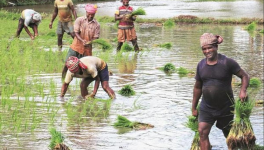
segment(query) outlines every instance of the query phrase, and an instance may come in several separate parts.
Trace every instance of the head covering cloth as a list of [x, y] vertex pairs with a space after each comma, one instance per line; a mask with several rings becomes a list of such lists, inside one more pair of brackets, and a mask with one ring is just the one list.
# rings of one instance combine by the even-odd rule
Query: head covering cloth
[[87, 66], [81, 62], [78, 58], [74, 56], [70, 56], [66, 62], [66, 64], [67, 68], [71, 71], [70, 72], [74, 73], [78, 71], [80, 66], [82, 69], [87, 69]]
[[88, 5], [85, 5], [85, 8], [86, 12], [93, 14], [95, 14], [97, 11], [97, 5], [90, 4], [86, 4]]
[[33, 19], [38, 21], [42, 21], [40, 20], [42, 19], [40, 14], [38, 13], [36, 13], [33, 15]]
[[211, 33], [204, 33], [200, 38], [200, 46], [202, 47], [206, 45], [208, 45], [221, 44], [223, 42], [223, 38], [222, 37], [218, 35], [214, 35]]

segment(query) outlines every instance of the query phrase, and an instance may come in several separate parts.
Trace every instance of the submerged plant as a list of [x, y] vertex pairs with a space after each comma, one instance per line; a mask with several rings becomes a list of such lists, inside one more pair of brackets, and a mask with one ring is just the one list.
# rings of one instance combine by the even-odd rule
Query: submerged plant
[[254, 22], [250, 23], [247, 27], [246, 25], [245, 30], [252, 31], [254, 31], [255, 30], [257, 26], [256, 22]]
[[117, 92], [123, 96], [130, 96], [135, 95], [135, 92], [131, 86], [132, 85], [125, 85], [122, 89]]
[[142, 130], [151, 128], [155, 127], [153, 125], [144, 123], [137, 122], [133, 122], [129, 120], [125, 117], [120, 115], [118, 115], [117, 122], [115, 122], [113, 126], [118, 127], [125, 127], [134, 129], [138, 130]]
[[49, 147], [53, 150], [53, 149], [58, 150], [69, 150], [69, 148], [64, 144], [63, 143], [63, 142], [65, 138], [62, 134], [61, 132], [56, 131], [56, 129], [55, 128], [51, 128], [50, 131], [51, 137], [51, 141]]
[[134, 48], [130, 46], [127, 42], [124, 42], [121, 48], [121, 51], [133, 51], [134, 49]]
[[235, 118], [230, 131], [226, 140], [227, 144], [229, 149], [253, 149], [255, 145], [255, 142], [256, 138], [253, 131], [249, 118], [252, 111], [252, 109], [254, 105], [253, 101], [247, 99], [246, 101], [242, 102], [240, 100], [236, 100], [235, 105]]
[[251, 78], [249, 82], [249, 87], [253, 87], [258, 88], [259, 87], [261, 83], [260, 79], [256, 78]]
[[103, 50], [108, 50], [112, 48], [112, 45], [104, 39], [96, 39], [92, 41], [92, 43], [96, 43], [100, 45], [101, 45]]
[[169, 19], [165, 21], [164, 24], [165, 27], [174, 27], [175, 25], [175, 24], [174, 20], [170, 19]]

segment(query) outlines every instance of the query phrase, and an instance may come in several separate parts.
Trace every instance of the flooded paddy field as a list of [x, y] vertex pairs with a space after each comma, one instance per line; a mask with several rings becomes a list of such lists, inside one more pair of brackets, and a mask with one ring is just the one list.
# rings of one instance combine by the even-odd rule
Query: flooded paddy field
[[[130, 52], [116, 53], [116, 44], [115, 39], [117, 31], [113, 24], [101, 24], [101, 38], [108, 39], [113, 46], [113, 50], [103, 51], [95, 44], [93, 54], [105, 60], [113, 74], [110, 78], [110, 86], [116, 93], [117, 99], [109, 100], [107, 95], [100, 86], [95, 100], [84, 100], [80, 98], [79, 79], [74, 79], [71, 83], [64, 99], [59, 99], [60, 89], [62, 84], [60, 71], [71, 40], [69, 36], [65, 36], [62, 52], [58, 52], [56, 46], [56, 37], [44, 38], [50, 31], [40, 30], [40, 37], [31, 42], [25, 33], [21, 34], [21, 39], [2, 39], [1, 46], [8, 50], [0, 52], [5, 63], [1, 63], [1, 101], [0, 114], [1, 125], [0, 147], [15, 150], [28, 149], [26, 150], [49, 149], [50, 139], [49, 129], [52, 125], [65, 136], [65, 144], [74, 150], [115, 150], [119, 149], [130, 150], [186, 150], [190, 149], [194, 132], [184, 126], [191, 114], [191, 106], [193, 86], [195, 81], [193, 74], [186, 76], [181, 76], [175, 72], [169, 75], [158, 69], [168, 63], [174, 64], [176, 68], [183, 67], [195, 73], [197, 63], [204, 57], [199, 46], [199, 36], [206, 31], [222, 35], [225, 41], [219, 46], [219, 52], [234, 59], [253, 77], [259, 78], [263, 82], [263, 34], [256, 31], [252, 33], [244, 30], [244, 26], [234, 25], [177, 25], [172, 28], [157, 27], [151, 24], [136, 24], [139, 47], [144, 49], [138, 53]], [[256, 144], [263, 145], [263, 106], [255, 106], [250, 118], [256, 138]], [[137, 121], [154, 125], [152, 129], [136, 131], [137, 130], [119, 129], [112, 127], [119, 114], [133, 121]], [[210, 136], [210, 140], [214, 150], [226, 150], [227, 146], [222, 132], [213, 126]], [[136, 95], [128, 97], [121, 96], [118, 92], [123, 86], [129, 84], [135, 89]], [[251, 98], [257, 100], [263, 100], [263, 88], [253, 90]], [[171, 49], [160, 48], [155, 45], [170, 42], [172, 45]], [[234, 84], [233, 88], [235, 97], [239, 95], [239, 87]], [[233, 83], [240, 83], [239, 79], [234, 76]], [[15, 70], [21, 70], [14, 73], [10, 68], [13, 64]], [[43, 22], [42, 26], [47, 26], [49, 22]], [[7, 25], [14, 22], [5, 21]], [[89, 85], [89, 93], [93, 86]], [[12, 35], [9, 31], [6, 35]]]

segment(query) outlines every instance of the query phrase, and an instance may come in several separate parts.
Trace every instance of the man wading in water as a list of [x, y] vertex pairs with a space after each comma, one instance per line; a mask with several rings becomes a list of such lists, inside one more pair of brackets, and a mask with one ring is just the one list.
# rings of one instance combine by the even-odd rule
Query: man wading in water
[[[196, 81], [194, 87], [193, 93], [192, 110], [192, 116], [198, 116], [199, 127], [198, 128], [200, 139], [200, 146], [201, 150], [210, 150], [211, 148], [209, 140], [209, 134], [212, 126], [216, 121], [216, 127], [222, 130], [225, 137], [227, 137], [230, 131], [232, 122], [234, 115], [232, 112], [234, 109], [232, 106], [234, 102], [233, 92], [231, 87], [232, 75], [236, 75], [237, 77], [241, 78], [241, 87], [239, 97], [241, 101], [245, 100], [247, 96], [247, 92], [246, 92], [249, 82], [249, 77], [247, 73], [242, 69], [236, 61], [221, 54], [217, 52], [218, 48], [218, 44], [222, 43], [224, 39], [220, 36], [217, 36], [210, 33], [204, 33], [200, 38], [200, 43], [203, 53], [206, 58], [201, 60], [198, 64], [195, 77]], [[199, 100], [202, 95], [202, 100], [200, 106], [200, 111], [198, 112], [196, 108]]]
[[118, 29], [118, 33], [117, 37], [118, 39], [117, 51], [119, 51], [125, 41], [131, 41], [134, 47], [135, 52], [136, 51], [139, 51], [139, 48], [137, 43], [137, 39], [136, 32], [135, 30], [133, 21], [137, 20], [136, 19], [136, 16], [130, 16], [129, 18], [129, 13], [130, 15], [133, 11], [133, 9], [130, 5], [129, 7], [129, 1], [131, 0], [121, 0], [121, 1], [123, 4], [123, 6], [119, 7], [115, 14], [115, 20], [119, 20]]

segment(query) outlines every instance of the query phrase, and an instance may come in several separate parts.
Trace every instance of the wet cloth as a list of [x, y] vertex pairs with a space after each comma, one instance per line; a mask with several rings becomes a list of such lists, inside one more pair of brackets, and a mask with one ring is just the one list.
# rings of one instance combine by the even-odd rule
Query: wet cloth
[[204, 33], [200, 38], [200, 46], [202, 47], [206, 45], [221, 44], [223, 42], [223, 38], [222, 37], [218, 35], [214, 35], [211, 33]]
[[[88, 18], [85, 16], [81, 17], [78, 17], [75, 22], [74, 25], [74, 32], [75, 32], [79, 33], [81, 38], [87, 41], [87, 42], [97, 38], [99, 38], [100, 32], [100, 25], [94, 18], [92, 21], [88, 22]], [[75, 51], [76, 51], [80, 54], [87, 56], [86, 54], [92, 54], [92, 45], [84, 46], [82, 41], [78, 40], [76, 36], [73, 41], [73, 42], [70, 47]]]
[[[91, 56], [85, 56], [87, 57], [83, 57], [78, 61], [82, 62], [86, 67], [87, 65], [87, 69], [84, 69], [82, 73], [83, 74], [75, 73], [70, 72], [70, 70], [67, 71], [65, 79], [65, 83], [70, 83], [73, 78], [73, 77], [82, 78], [86, 78], [90, 77], [95, 78], [98, 74], [100, 78], [102, 76], [104, 79], [108, 77], [104, 77], [105, 75], [106, 70], [103, 69], [105, 69], [107, 65], [106, 62], [101, 59], [97, 57]], [[107, 74], [109, 77], [108, 72], [108, 68], [107, 70]], [[103, 72], [100, 72], [101, 71]]]
[[137, 39], [136, 32], [134, 28], [134, 27], [130, 29], [118, 29], [118, 35], [117, 33], [118, 38], [118, 42], [122, 42], [135, 40]]
[[[24, 10], [23, 10], [20, 18], [23, 20], [24, 20], [24, 26], [28, 27], [30, 24], [34, 24], [39, 25], [39, 24], [41, 21], [41, 15], [37, 12], [31, 9], [26, 9]], [[39, 20], [38, 22], [34, 22], [33, 18], [34, 14], [35, 15], [37, 16], [35, 17], [34, 18]]]
[[57, 34], [63, 34], [65, 32], [68, 34], [75, 32], [74, 31], [73, 23], [71, 21], [69, 22], [64, 22], [58, 21], [57, 29], [56, 33], [57, 31]]
[[[134, 27], [134, 25], [133, 20], [129, 19], [128, 20], [126, 19], [122, 19], [119, 21], [118, 28], [119, 29], [130, 29]], [[116, 12], [116, 14], [120, 16], [127, 15], [131, 14], [133, 12], [133, 8], [130, 6], [126, 7], [128, 6], [121, 6], [121, 8], [120, 6]]]
[[68, 22], [72, 21], [72, 12], [70, 8], [72, 5], [73, 7], [73, 3], [72, 0], [62, 0], [64, 1], [59, 0], [55, 0], [54, 3], [54, 7], [58, 8], [58, 14], [60, 23], [61, 22]]
[[232, 59], [225, 56], [226, 55], [218, 54], [218, 60], [216, 64], [214, 65], [208, 65], [206, 62], [206, 58], [202, 60], [198, 63], [197, 68], [195, 79], [202, 82], [203, 85], [202, 90], [202, 100], [200, 106], [200, 110], [208, 112], [210, 112], [214, 115], [221, 115], [228, 114], [234, 109], [230, 106], [233, 104], [233, 93], [231, 85], [232, 77], [233, 74], [235, 74], [241, 69], [238, 63]]

